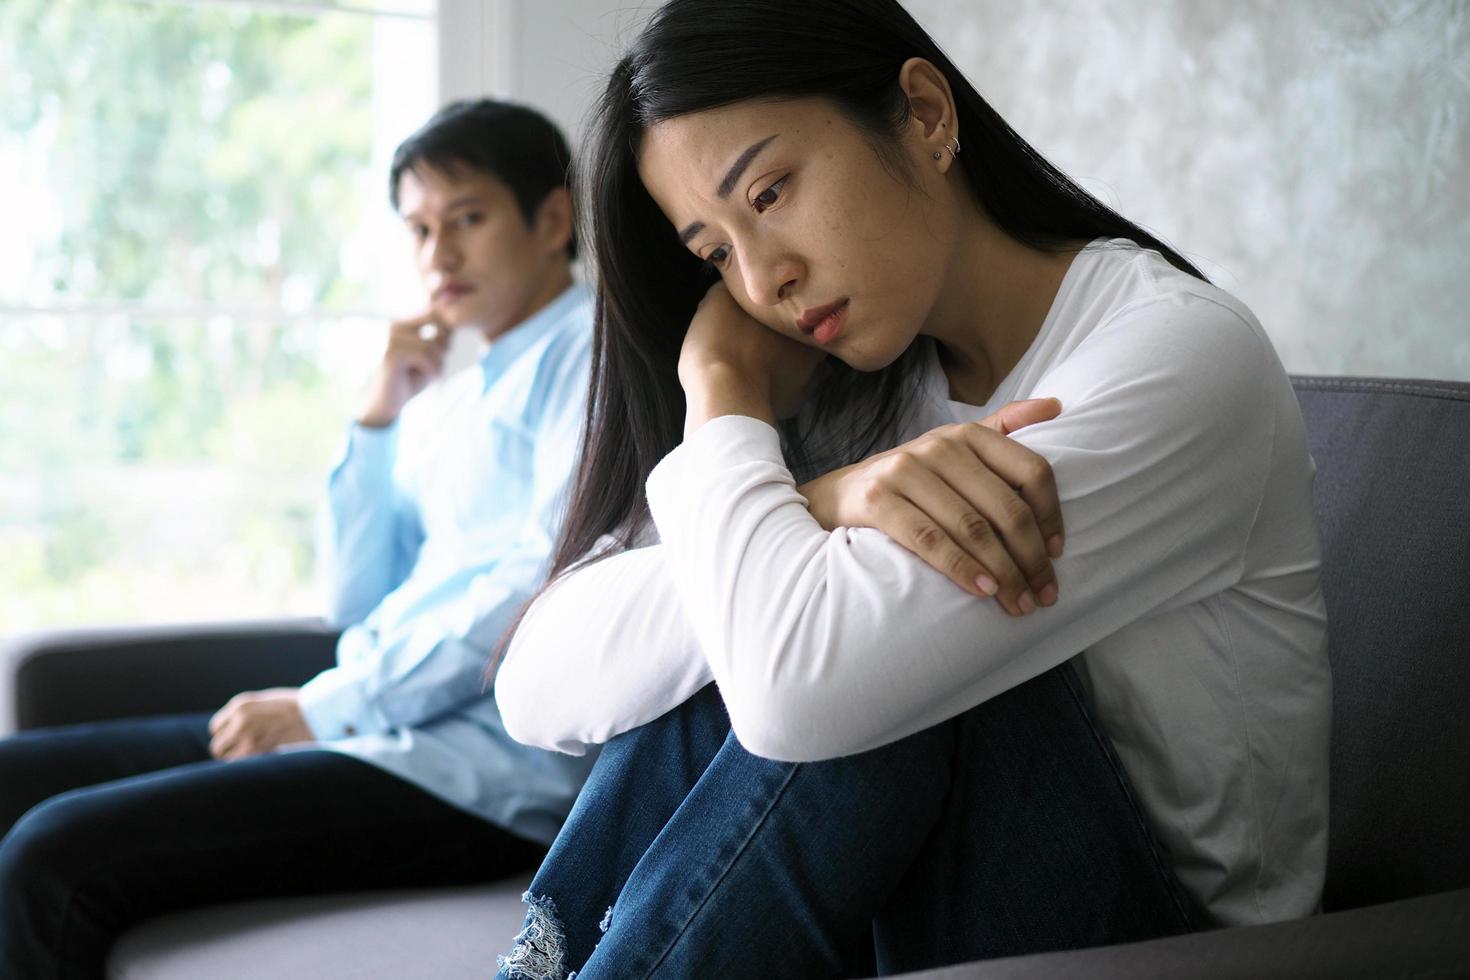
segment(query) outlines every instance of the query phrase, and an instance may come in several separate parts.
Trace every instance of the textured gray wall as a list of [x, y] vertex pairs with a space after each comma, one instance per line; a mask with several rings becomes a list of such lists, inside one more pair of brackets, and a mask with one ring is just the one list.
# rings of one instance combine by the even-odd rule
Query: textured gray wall
[[[1211, 278], [1252, 305], [1291, 371], [1470, 379], [1470, 0], [903, 0], [984, 94], [1021, 134], [1084, 186], [1186, 252]], [[519, 0], [514, 94], [545, 106], [575, 133], [615, 56], [657, 3], [652, 0]]]
[[1028, 0], [905, 0], [906, 5], [1013, 127], [1084, 186], [1175, 245], [1255, 310], [1291, 371], [1470, 379], [1470, 0]]

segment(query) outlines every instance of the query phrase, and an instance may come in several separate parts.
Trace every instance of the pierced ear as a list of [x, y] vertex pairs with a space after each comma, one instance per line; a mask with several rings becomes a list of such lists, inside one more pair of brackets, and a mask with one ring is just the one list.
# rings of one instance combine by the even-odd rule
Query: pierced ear
[[547, 243], [549, 251], [559, 251], [567, 248], [571, 240], [573, 224], [573, 204], [570, 192], [566, 187], [557, 187], [548, 192], [538, 208], [537, 219], [538, 230]]
[[899, 84], [909, 101], [913, 135], [920, 143], [926, 156], [943, 174], [953, 164], [959, 137], [957, 116], [953, 96], [947, 79], [934, 64], [923, 58], [910, 58], [900, 67]]

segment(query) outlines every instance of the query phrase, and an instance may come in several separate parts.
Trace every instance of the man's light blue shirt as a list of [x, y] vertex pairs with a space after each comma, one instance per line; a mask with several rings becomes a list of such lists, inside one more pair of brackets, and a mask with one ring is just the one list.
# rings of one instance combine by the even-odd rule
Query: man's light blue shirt
[[409, 401], [396, 424], [380, 429], [353, 426], [344, 455], [329, 479], [328, 559], [334, 623], [347, 627], [338, 644], [337, 663], [301, 688], [301, 708], [320, 746], [356, 756], [521, 836], [550, 844], [580, 789], [592, 761], [522, 746], [507, 735], [484, 673], [501, 633], [543, 580], [575, 467], [589, 379], [591, 308], [588, 292], [580, 283], [494, 342], [476, 368], [465, 369]]

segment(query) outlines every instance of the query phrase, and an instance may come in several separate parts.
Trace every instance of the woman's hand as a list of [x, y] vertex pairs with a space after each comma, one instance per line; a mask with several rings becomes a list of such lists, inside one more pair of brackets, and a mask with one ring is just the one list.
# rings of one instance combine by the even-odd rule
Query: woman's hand
[[804, 390], [825, 353], [795, 341], [756, 321], [736, 304], [722, 281], [711, 286], [695, 312], [681, 350], [678, 372], [688, 403], [686, 436], [710, 419], [727, 414], [744, 414], [770, 422], [796, 414]]
[[[1052, 398], [1011, 403], [981, 422], [942, 427], [896, 448], [798, 487], [822, 527], [867, 526], [882, 530], [975, 596], [995, 596], [1011, 615], [1023, 615], [1057, 600], [1058, 588], [1051, 558], [1061, 555], [1063, 530], [1055, 483], [1046, 460], [1004, 436], [1011, 431], [1056, 417], [1061, 406]], [[679, 377], [687, 397], [686, 437], [712, 418], [737, 413], [771, 422], [794, 414], [823, 352], [786, 337], [748, 316], [719, 281], [710, 288], [696, 311], [680, 352]]]
[[1044, 458], [1005, 436], [1011, 431], [1056, 417], [1062, 408], [1054, 398], [1011, 403], [981, 422], [945, 426], [862, 462], [834, 471], [799, 487], [814, 517], [825, 528], [860, 526], [878, 528], [973, 595], [994, 595], [1010, 615], [1024, 615], [1055, 602], [1059, 591], [1051, 559], [1060, 556], [1064, 540], [1061, 512], [1052, 470]]

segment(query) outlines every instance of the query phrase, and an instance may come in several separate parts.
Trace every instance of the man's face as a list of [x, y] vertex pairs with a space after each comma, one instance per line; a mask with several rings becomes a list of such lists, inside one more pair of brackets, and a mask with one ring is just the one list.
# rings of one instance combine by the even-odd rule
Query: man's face
[[492, 175], [467, 168], [444, 170], [421, 165], [404, 171], [398, 183], [399, 211], [412, 237], [418, 269], [434, 311], [451, 327], [474, 326], [493, 339], [521, 322], [542, 303], [549, 286], [566, 273], [565, 238], [547, 226], [544, 204], [536, 222], [529, 224], [508, 186]]

